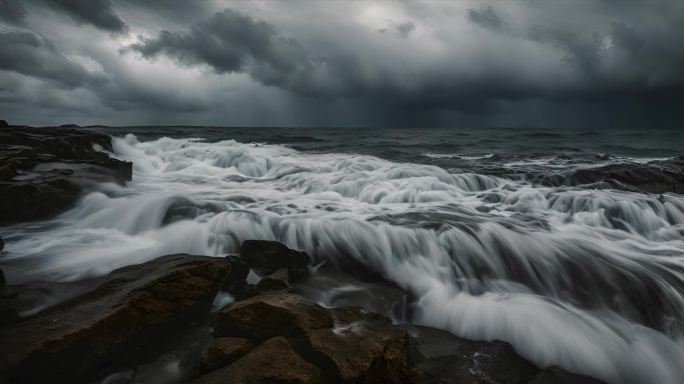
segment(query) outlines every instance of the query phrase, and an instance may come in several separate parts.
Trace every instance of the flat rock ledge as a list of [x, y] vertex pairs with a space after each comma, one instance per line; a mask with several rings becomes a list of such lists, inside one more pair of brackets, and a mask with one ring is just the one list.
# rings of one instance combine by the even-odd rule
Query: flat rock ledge
[[[150, 346], [163, 346], [165, 340], [191, 339], [181, 349], [198, 351], [186, 371], [164, 382], [189, 382], [203, 384], [228, 383], [507, 383], [600, 383], [594, 379], [569, 373], [557, 368], [540, 369], [518, 355], [510, 345], [501, 341], [487, 342], [468, 341], [436, 329], [407, 325], [394, 325], [384, 317], [357, 307], [325, 308], [296, 293], [287, 280], [290, 271], [300, 279], [308, 256], [272, 242], [249, 242], [245, 248], [245, 257], [214, 258], [202, 256], [172, 255], [113, 271], [96, 288], [35, 315], [0, 327], [0, 383], [93, 383], [116, 377], [116, 383], [146, 383], [146, 378], [158, 376], [160, 371], [149, 369], [150, 353], [163, 357], [169, 350], [150, 350]], [[276, 272], [265, 277], [267, 284], [251, 285], [245, 281], [250, 268]], [[193, 324], [211, 327], [204, 340], [197, 339], [190, 330]], [[221, 308], [216, 306], [216, 298], [229, 295], [237, 300]], [[258, 257], [259, 249], [265, 249], [268, 257]]]
[[112, 158], [105, 153], [94, 149], [98, 147], [107, 150], [112, 150], [111, 139], [108, 135], [69, 127], [53, 127], [37, 128], [2, 124], [0, 128], [0, 213], [0, 225], [8, 225], [26, 221], [49, 218], [73, 206], [84, 191], [94, 188], [98, 183], [111, 182], [123, 185], [132, 178], [132, 163]]

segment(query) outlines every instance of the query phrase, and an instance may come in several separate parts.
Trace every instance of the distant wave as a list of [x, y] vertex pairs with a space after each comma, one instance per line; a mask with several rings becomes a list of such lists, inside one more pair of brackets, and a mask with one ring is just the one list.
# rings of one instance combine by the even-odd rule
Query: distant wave
[[393, 162], [371, 156], [329, 153], [305, 153], [279, 145], [245, 144], [230, 140], [211, 143], [196, 139], [160, 139], [143, 142], [130, 135], [114, 140], [114, 156], [134, 162], [134, 181], [126, 188], [110, 184], [84, 197], [78, 206], [53, 221], [8, 229], [7, 258], [25, 266], [22, 279], [74, 280], [104, 274], [116, 268], [176, 252], [217, 255], [236, 252], [244, 239], [274, 239], [313, 255], [316, 262], [326, 262], [344, 269], [359, 265], [388, 279], [410, 294], [410, 320], [474, 339], [500, 339], [512, 343], [518, 352], [543, 367], [553, 365], [615, 383], [684, 383], [684, 198], [679, 195], [652, 196], [619, 191], [536, 187], [492, 176], [469, 173], [451, 173], [432, 165]]

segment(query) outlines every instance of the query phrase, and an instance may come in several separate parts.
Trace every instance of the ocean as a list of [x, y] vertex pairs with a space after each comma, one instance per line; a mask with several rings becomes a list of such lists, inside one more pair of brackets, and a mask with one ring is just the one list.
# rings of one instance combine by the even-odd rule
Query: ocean
[[90, 127], [113, 136], [113, 157], [133, 162], [133, 181], [124, 187], [108, 183], [83, 197], [76, 207], [51, 220], [1, 228], [0, 233], [8, 245], [1, 265], [15, 283], [44, 280], [70, 282], [99, 277], [117, 268], [177, 252], [221, 256], [237, 252], [244, 239], [273, 239], [307, 252], [314, 260], [314, 275], [298, 289], [323, 305], [357, 304], [390, 316], [395, 323], [408, 322], [442, 329], [472, 340], [507, 340], [522, 356], [543, 367], [554, 365], [615, 383], [679, 383], [684, 381], [684, 194], [651, 194], [574, 186], [561, 181], [576, 169], [620, 163], [642, 163], [683, 155], [684, 130], [632, 131], [628, 130], [468, 129], [337, 129], [177, 127]]

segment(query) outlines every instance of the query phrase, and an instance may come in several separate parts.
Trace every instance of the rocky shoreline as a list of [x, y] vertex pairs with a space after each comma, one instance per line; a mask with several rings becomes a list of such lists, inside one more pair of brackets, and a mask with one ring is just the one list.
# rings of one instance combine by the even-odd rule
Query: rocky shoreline
[[26, 221], [44, 219], [51, 217], [73, 206], [84, 192], [103, 182], [111, 182], [123, 185], [132, 178], [132, 163], [114, 159], [95, 148], [111, 150], [111, 139], [108, 135], [80, 130], [71, 126], [38, 128], [8, 125], [5, 121], [0, 120], [0, 213], [0, 225], [8, 225]]
[[[311, 274], [308, 255], [279, 243], [263, 241], [245, 241], [239, 255], [222, 258], [186, 255], [169, 255], [141, 264], [121, 268], [100, 279], [73, 285], [64, 284], [53, 287], [8, 285], [0, 269], [0, 383], [58, 383], [127, 383], [186, 382], [211, 383], [599, 383], [595, 379], [572, 374], [555, 367], [539, 368], [519, 356], [509, 344], [499, 341], [468, 341], [439, 330], [406, 324], [394, 324], [381, 315], [359, 307], [326, 308], [312, 301], [297, 286]], [[97, 148], [112, 150], [110, 136], [68, 127], [37, 128], [13, 126], [0, 122], [0, 226], [48, 218], [68, 209], [85, 193], [104, 181], [123, 185], [132, 178], [132, 163], [112, 158]], [[665, 193], [672, 178], [675, 190], [684, 190], [677, 180], [684, 172], [684, 159], [641, 166], [612, 166], [576, 172], [572, 184]], [[64, 290], [66, 299], [52, 305], [43, 303], [40, 311], [24, 311], [49, 289]]]
[[[441, 331], [417, 326], [393, 324], [382, 316], [357, 307], [325, 308], [300, 295], [290, 279], [303, 279], [310, 271], [302, 262], [307, 256], [273, 241], [248, 241], [238, 257], [216, 258], [186, 255], [172, 255], [114, 271], [93, 289], [35, 315], [4, 324], [0, 329], [0, 383], [42, 383], [49, 377], [52, 383], [125, 382], [144, 382], [167, 356], [174, 356], [175, 372], [161, 382], [230, 383], [594, 383], [598, 381], [552, 368], [542, 370], [518, 356], [510, 345], [501, 341], [485, 342], [467, 341]], [[247, 283], [248, 273], [266, 268], [274, 271], [254, 284]]]

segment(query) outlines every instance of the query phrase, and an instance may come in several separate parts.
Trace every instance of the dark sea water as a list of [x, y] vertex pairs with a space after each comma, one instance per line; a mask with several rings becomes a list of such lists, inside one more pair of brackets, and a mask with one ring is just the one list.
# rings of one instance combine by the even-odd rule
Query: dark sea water
[[395, 322], [408, 322], [443, 329], [468, 339], [509, 341], [517, 352], [542, 367], [554, 365], [615, 383], [684, 383], [684, 195], [671, 193], [660, 195], [537, 183], [540, 176], [567, 174], [578, 168], [628, 162], [642, 163], [684, 154], [684, 131], [493, 129], [332, 129], [177, 127], [91, 128], [114, 136], [112, 156], [134, 162], [133, 179], [126, 187], [107, 184], [83, 197], [77, 206], [53, 220], [0, 229], [7, 246], [1, 265], [15, 282], [39, 280], [72, 282], [100, 276], [120, 267], [177, 252], [221, 256], [236, 252], [246, 239], [273, 239], [311, 254], [315, 265], [311, 280], [299, 288], [323, 305], [362, 305], [390, 316]]

